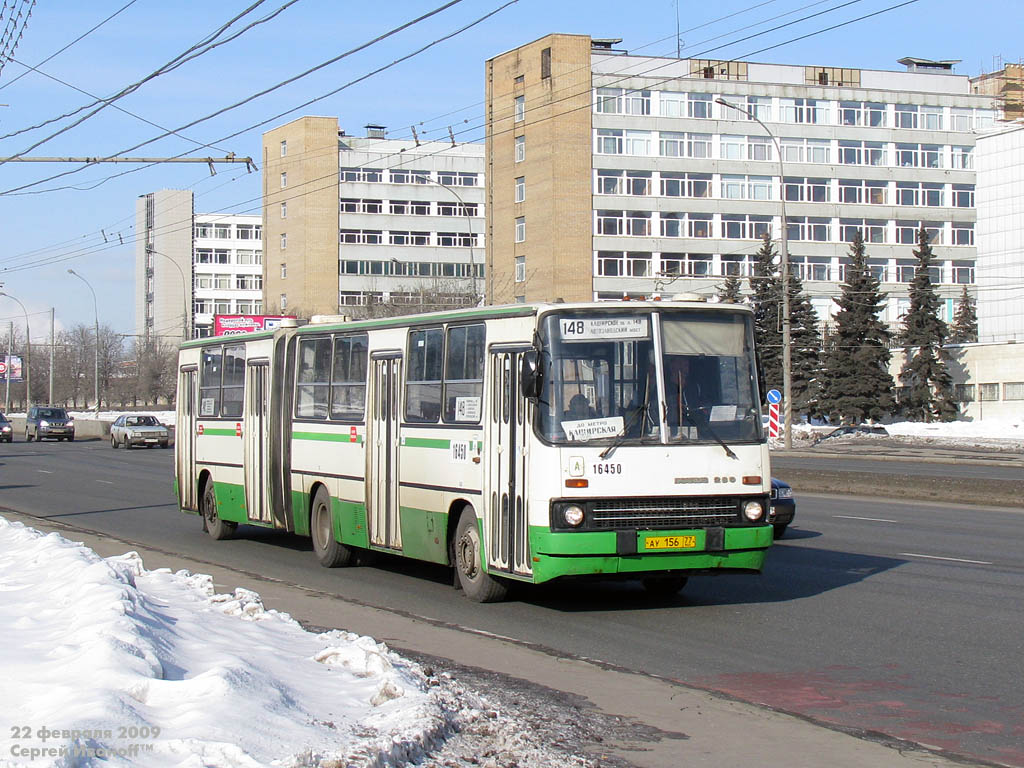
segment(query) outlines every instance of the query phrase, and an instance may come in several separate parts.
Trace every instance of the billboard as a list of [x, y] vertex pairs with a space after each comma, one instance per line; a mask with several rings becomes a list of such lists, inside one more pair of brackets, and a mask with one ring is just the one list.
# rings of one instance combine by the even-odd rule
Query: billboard
[[295, 316], [264, 315], [250, 315], [246, 314], [226, 315], [214, 315], [214, 336], [232, 335], [276, 329], [280, 324], [280, 320], [287, 318], [295, 320]]
[[5, 356], [0, 356], [0, 380], [7, 382], [9, 376], [9, 380], [13, 382], [21, 382], [23, 378], [22, 358], [19, 356]]

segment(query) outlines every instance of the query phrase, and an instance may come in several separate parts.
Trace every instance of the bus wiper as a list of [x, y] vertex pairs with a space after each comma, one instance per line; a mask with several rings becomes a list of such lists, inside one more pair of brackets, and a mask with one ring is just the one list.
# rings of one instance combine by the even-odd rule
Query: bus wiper
[[738, 457], [711, 426], [710, 421], [701, 414], [703, 422], [703, 427], [692, 416], [689, 408], [684, 407], [682, 410], [683, 417], [699, 431], [704, 428], [725, 451], [728, 457], [738, 461]]
[[643, 403], [641, 404], [629, 414], [620, 433], [616, 435], [612, 443], [599, 454], [600, 459], [606, 459], [616, 448], [621, 446], [638, 416], [642, 414], [647, 414], [649, 406], [649, 388], [645, 393], [645, 397]]

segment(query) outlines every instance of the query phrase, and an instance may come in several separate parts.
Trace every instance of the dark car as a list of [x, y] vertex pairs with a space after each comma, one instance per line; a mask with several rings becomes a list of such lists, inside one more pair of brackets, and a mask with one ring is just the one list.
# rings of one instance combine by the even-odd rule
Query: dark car
[[889, 434], [885, 427], [877, 425], [862, 424], [860, 425], [849, 425], [841, 426], [833, 430], [820, 439], [824, 439], [854, 435], [873, 435], [886, 436]]
[[11, 443], [13, 439], [13, 427], [11, 423], [3, 413], [0, 413], [0, 441]]
[[788, 526], [793, 520], [795, 516], [795, 501], [791, 487], [788, 483], [771, 477], [772, 487], [770, 497], [770, 504], [769, 521], [774, 527], [773, 535], [775, 539], [782, 538]]
[[26, 420], [25, 433], [26, 441], [41, 440], [46, 438], [73, 441], [75, 436], [75, 426], [73, 420], [64, 408], [48, 406], [34, 406], [29, 409]]

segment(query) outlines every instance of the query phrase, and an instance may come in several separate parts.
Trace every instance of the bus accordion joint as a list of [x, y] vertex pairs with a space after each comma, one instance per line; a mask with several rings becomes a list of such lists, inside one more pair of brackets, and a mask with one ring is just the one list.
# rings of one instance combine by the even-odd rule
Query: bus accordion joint
[[570, 478], [565, 481], [565, 488], [585, 488], [589, 487], [589, 480], [582, 478]]

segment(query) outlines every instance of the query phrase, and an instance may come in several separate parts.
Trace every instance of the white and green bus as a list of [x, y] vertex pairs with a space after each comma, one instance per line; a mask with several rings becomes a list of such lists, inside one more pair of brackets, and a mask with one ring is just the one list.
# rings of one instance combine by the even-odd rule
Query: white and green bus
[[189, 341], [179, 351], [175, 485], [182, 511], [201, 515], [204, 527], [217, 540], [232, 535], [239, 523], [309, 535], [320, 564], [330, 567], [354, 563], [361, 552], [385, 552], [454, 567], [457, 585], [478, 602], [502, 599], [513, 581], [539, 583], [566, 576], [637, 578], [652, 593], [671, 594], [681, 589], [692, 572], [760, 571], [773, 531], [767, 519], [770, 478], [768, 448], [762, 425], [751, 311], [739, 305], [657, 301], [499, 306], [357, 322], [336, 316], [266, 332]]

